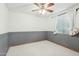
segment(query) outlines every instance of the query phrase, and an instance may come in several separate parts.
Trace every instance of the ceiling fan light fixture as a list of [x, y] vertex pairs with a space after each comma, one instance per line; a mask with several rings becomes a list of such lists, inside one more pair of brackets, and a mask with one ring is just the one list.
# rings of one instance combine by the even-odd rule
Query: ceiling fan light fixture
[[39, 12], [39, 14], [45, 14], [47, 12], [52, 13], [53, 11], [53, 7], [54, 3], [33, 3], [38, 7], [40, 7], [38, 9], [40, 10], [35, 10]]

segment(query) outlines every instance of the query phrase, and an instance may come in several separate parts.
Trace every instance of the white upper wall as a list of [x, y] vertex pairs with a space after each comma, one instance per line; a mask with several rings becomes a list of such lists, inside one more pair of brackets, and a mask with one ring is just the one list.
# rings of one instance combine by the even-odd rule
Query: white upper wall
[[[7, 28], [9, 32], [13, 32], [26, 31], [53, 31], [54, 30], [53, 26], [54, 28], [54, 23], [53, 19], [49, 17], [45, 17], [44, 15], [44, 17], [36, 14], [29, 14], [29, 11], [28, 13], [24, 12], [26, 13], [22, 12], [24, 13], [20, 12], [14, 11], [7, 11], [7, 9], [5, 5], [6, 4], [0, 4], [0, 34], [3, 33], [7, 32]], [[8, 14], [8, 18], [7, 20], [7, 16]], [[22, 9], [21, 7], [20, 9]], [[19, 10], [19, 9], [18, 8], [18, 10]]]
[[78, 9], [77, 14], [75, 19], [75, 23], [74, 26], [75, 27], [79, 28], [79, 11]]
[[0, 3], [0, 34], [8, 32], [7, 31], [7, 22], [6, 24], [7, 18], [7, 9], [5, 5], [6, 4]]
[[9, 11], [9, 15], [8, 24], [8, 31], [11, 32], [25, 31], [49, 31], [50, 29], [50, 22], [47, 18], [49, 17], [45, 17], [33, 15], [22, 13], [15, 12]]
[[[9, 6], [10, 6], [11, 9], [13, 10], [9, 10], [9, 17], [8, 17], [9, 19], [8, 19], [8, 30], [9, 32], [17, 32], [17, 31], [54, 31], [54, 27], [56, 26], [54, 24], [56, 23], [54, 22], [53, 18], [47, 16], [44, 16], [42, 15], [42, 16], [38, 15], [38, 13], [37, 14], [34, 14], [33, 13], [31, 14], [31, 12], [27, 10], [31, 10], [31, 7], [28, 6], [28, 7], [25, 7], [26, 5], [23, 6], [23, 7], [21, 5], [19, 7], [15, 8], [13, 7], [13, 9], [11, 7], [10, 5], [14, 6], [14, 4], [8, 4], [9, 6], [8, 6], [9, 9]], [[61, 11], [61, 10], [67, 9], [69, 7], [74, 4], [69, 3], [68, 5], [67, 3], [63, 3], [64, 4], [60, 3], [60, 4], [57, 4], [55, 5], [56, 8], [55, 9], [57, 9], [55, 11], [57, 11], [58, 12], [60, 10]], [[17, 4], [15, 4], [15, 7]], [[27, 11], [27, 12], [24, 12], [24, 11]], [[57, 10], [59, 10], [57, 11]], [[63, 7], [64, 6], [64, 7]], [[28, 7], [29, 7], [29, 8]], [[52, 15], [51, 16], [52, 16]]]

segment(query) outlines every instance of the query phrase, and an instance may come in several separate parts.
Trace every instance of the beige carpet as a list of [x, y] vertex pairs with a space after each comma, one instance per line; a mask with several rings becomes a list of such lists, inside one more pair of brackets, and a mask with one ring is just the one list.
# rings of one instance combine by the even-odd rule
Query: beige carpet
[[43, 41], [42, 41], [30, 43], [17, 46], [11, 47], [10, 47], [8, 51], [7, 56], [75, 56], [79, 55], [79, 53], [76, 52], [61, 46], [56, 44], [49, 41], [45, 41], [47, 40]]

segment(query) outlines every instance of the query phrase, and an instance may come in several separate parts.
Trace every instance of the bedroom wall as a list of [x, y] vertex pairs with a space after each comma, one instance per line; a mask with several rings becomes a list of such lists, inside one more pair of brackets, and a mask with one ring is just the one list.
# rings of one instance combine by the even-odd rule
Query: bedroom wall
[[50, 29], [50, 22], [47, 18], [49, 17], [44, 17], [36, 15], [34, 15], [23, 13], [17, 12], [9, 11], [9, 16], [8, 23], [9, 21], [8, 25], [9, 37], [9, 43], [11, 46], [14, 45], [24, 43], [28, 42], [26, 43], [31, 42], [32, 42], [35, 41], [33, 42], [43, 40], [47, 39], [47, 31], [51, 30]]
[[10, 32], [20, 32], [24, 31], [22, 32], [26, 31], [24, 32], [31, 31], [49, 31], [50, 29], [50, 25], [48, 24], [50, 24], [48, 19], [47, 18], [47, 17], [38, 16], [33, 14], [31, 14], [33, 15], [24, 13], [16, 12], [9, 11], [9, 21], [8, 19], [9, 22], [8, 27], [9, 25], [8, 30]]
[[6, 4], [0, 3], [0, 57], [2, 55], [6, 55], [6, 53], [8, 49], [8, 40], [7, 27], [7, 17], [8, 11], [5, 5]]
[[6, 33], [7, 31], [7, 22], [6, 24], [7, 18], [7, 9], [5, 5], [6, 4], [0, 3], [0, 34]]
[[[49, 31], [51, 32], [48, 32], [48, 40], [54, 42], [58, 44], [66, 47], [79, 52], [79, 37], [77, 36], [73, 37], [65, 34], [53, 34], [53, 30]], [[77, 21], [75, 18], [76, 24], [75, 22], [75, 27], [79, 27], [79, 19], [78, 21], [79, 18], [77, 14]], [[51, 26], [52, 24], [51, 29], [53, 29], [54, 25], [53, 22], [54, 22], [52, 18], [51, 22]], [[79, 8], [79, 4], [78, 6], [73, 7], [73, 9], [78, 8]]]

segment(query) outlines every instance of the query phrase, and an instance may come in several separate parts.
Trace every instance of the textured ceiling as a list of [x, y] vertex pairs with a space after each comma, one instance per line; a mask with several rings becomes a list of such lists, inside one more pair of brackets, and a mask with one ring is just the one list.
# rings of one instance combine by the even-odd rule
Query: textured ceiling
[[[35, 14], [39, 14], [36, 12], [32, 12], [32, 10], [38, 8], [32, 3], [8, 3], [6, 4], [9, 10], [12, 11], [20, 12], [24, 13]], [[61, 11], [66, 9], [75, 4], [73, 3], [55, 3], [54, 8], [54, 12], [53, 13]], [[50, 14], [48, 13], [49, 14], [44, 14], [46, 15]]]

